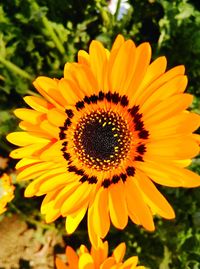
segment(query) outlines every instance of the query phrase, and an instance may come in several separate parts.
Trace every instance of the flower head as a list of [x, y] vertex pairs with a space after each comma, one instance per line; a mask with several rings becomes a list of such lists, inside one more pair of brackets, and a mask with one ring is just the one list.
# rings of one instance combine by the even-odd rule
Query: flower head
[[4, 213], [7, 209], [6, 207], [7, 203], [11, 201], [14, 197], [14, 187], [11, 182], [11, 178], [6, 174], [4, 173], [0, 178], [0, 214]]
[[[117, 20], [121, 20], [124, 16], [125, 15], [127, 14], [129, 9], [130, 9], [131, 5], [128, 2], [128, 0], [121, 0], [119, 6], [119, 11], [117, 15]], [[117, 10], [118, 2], [120, 0], [110, 0], [108, 5], [108, 9], [112, 15], [116, 15], [115, 14]]]
[[69, 246], [66, 247], [67, 265], [60, 259], [56, 257], [56, 269], [87, 269], [85, 268], [93, 269], [100, 269], [98, 268], [105, 269], [113, 268], [124, 269], [144, 269], [144, 266], [137, 266], [138, 262], [138, 257], [134, 256], [130, 258], [123, 262], [124, 254], [125, 256], [126, 247], [125, 243], [121, 243], [115, 248], [111, 257], [108, 257], [108, 243], [107, 241], [103, 243], [101, 242], [98, 248], [96, 249], [92, 246], [90, 253], [84, 245], [81, 245], [78, 254]]
[[104, 238], [108, 232], [111, 224], [122, 230], [126, 227], [129, 218], [135, 223], [151, 231], [155, 229], [152, 215], [157, 214], [167, 219], [175, 218], [174, 211], [167, 201], [158, 190], [155, 184], [173, 187], [195, 187], [200, 185], [200, 177], [192, 172], [184, 168], [190, 164], [191, 160], [199, 151], [198, 136], [191, 133], [199, 127], [200, 116], [185, 110], [192, 102], [192, 95], [184, 93], [187, 83], [187, 78], [184, 74], [184, 66], [178, 66], [166, 72], [166, 57], [160, 57], [151, 63], [151, 49], [149, 43], [144, 43], [137, 47], [130, 39], [126, 41], [120, 34], [116, 39], [110, 52], [98, 41], [92, 41], [88, 53], [82, 50], [78, 52], [78, 63], [66, 63], [64, 71], [64, 77], [59, 80], [46, 77], [39, 77], [34, 81], [34, 85], [42, 97], [30, 96], [25, 97], [26, 102], [32, 109], [22, 108], [15, 110], [15, 114], [21, 119], [20, 126], [24, 131], [8, 134], [8, 140], [21, 147], [12, 151], [11, 157], [21, 159], [16, 167], [19, 171], [18, 180], [34, 179], [25, 190], [25, 197], [45, 195], [40, 211], [45, 215], [47, 223], [53, 221], [60, 216], [66, 217], [66, 228], [68, 233], [73, 233], [87, 212], [88, 220], [88, 228], [90, 239], [94, 245], [98, 246], [99, 238]]

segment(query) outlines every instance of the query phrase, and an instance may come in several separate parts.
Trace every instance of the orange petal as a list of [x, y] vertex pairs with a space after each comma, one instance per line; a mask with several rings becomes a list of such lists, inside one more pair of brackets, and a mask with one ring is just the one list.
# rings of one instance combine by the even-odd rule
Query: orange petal
[[104, 238], [108, 232], [110, 225], [110, 220], [108, 206], [108, 190], [103, 188], [100, 188], [96, 195], [94, 203], [94, 214], [95, 224], [94, 229], [96, 233], [97, 233], [99, 237]]
[[134, 181], [134, 178], [128, 178], [128, 179], [125, 184], [125, 188], [126, 198], [128, 210], [129, 212], [133, 212], [139, 219], [142, 226], [143, 225], [145, 229], [149, 230], [150, 231], [154, 231], [155, 227], [153, 221], [152, 215], [149, 209], [145, 203], [143, 199], [142, 194], [138, 187], [137, 186]]
[[126, 201], [124, 187], [124, 185], [121, 181], [116, 184], [112, 184], [109, 188], [109, 203], [110, 217], [112, 222], [114, 226], [120, 229], [122, 229], [127, 225], [128, 221], [128, 214], [126, 206]]
[[142, 173], [138, 173], [139, 177], [137, 179], [138, 185], [142, 192], [145, 196], [145, 199], [150, 207], [153, 208], [153, 212], [155, 212], [167, 219], [171, 219], [175, 218], [175, 214], [173, 209], [167, 201], [161, 194], [154, 185], [149, 178]]

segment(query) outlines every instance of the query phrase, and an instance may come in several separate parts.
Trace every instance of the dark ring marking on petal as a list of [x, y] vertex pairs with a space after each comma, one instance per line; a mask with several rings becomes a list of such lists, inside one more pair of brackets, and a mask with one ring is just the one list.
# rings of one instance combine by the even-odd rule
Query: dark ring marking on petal
[[144, 161], [142, 156], [137, 156], [133, 159], [136, 161], [140, 161], [143, 162]]
[[72, 123], [70, 119], [68, 117], [65, 121], [64, 125], [65, 129], [66, 130], [71, 124]]
[[87, 175], [83, 175], [80, 179], [79, 181], [82, 183], [83, 183], [87, 181], [88, 181], [88, 176]]
[[63, 156], [67, 161], [70, 160], [71, 157], [69, 153], [65, 152], [64, 151]]
[[114, 104], [118, 104], [121, 98], [118, 93], [114, 92], [116, 93], [111, 94], [111, 100]]
[[142, 131], [144, 127], [144, 123], [140, 120], [139, 120], [135, 122], [134, 120], [135, 124], [135, 130], [140, 131], [141, 129]]
[[84, 107], [84, 101], [78, 101], [75, 106], [76, 106], [76, 109], [79, 110], [83, 109]]
[[95, 95], [92, 95], [88, 98], [92, 101], [91, 102], [96, 104], [98, 100], [98, 96], [94, 94]]
[[121, 173], [120, 175], [120, 179], [121, 178], [123, 182], [125, 182], [127, 178], [127, 175], [125, 173]]
[[126, 168], [126, 172], [128, 176], [134, 176], [135, 172], [135, 168], [131, 166], [129, 166]]
[[110, 91], [106, 93], [104, 93], [101, 91], [96, 95], [94, 94], [90, 96], [85, 96], [83, 100], [82, 101], [78, 101], [75, 106], [76, 106], [76, 109], [79, 110], [83, 109], [85, 105], [83, 104], [85, 103], [90, 104], [92, 103], [97, 104], [98, 101], [103, 101], [104, 97], [108, 102], [113, 102], [114, 104], [118, 104], [120, 102], [123, 107], [127, 106], [129, 102], [128, 97], [126, 95], [120, 96], [119, 93], [116, 92], [112, 93]]
[[101, 185], [102, 187], [107, 188], [111, 185], [111, 183], [110, 179], [104, 179]]
[[128, 112], [132, 115], [130, 116], [135, 117], [136, 113], [138, 113], [139, 109], [139, 105], [134, 105], [132, 108], [128, 109]]
[[119, 182], [120, 178], [120, 176], [116, 175], [115, 174], [112, 178], [111, 182], [115, 184]]
[[97, 177], [94, 176], [90, 177], [89, 176], [84, 174], [80, 179], [79, 181], [82, 183], [86, 182], [86, 181], [90, 184], [96, 184], [97, 182]]
[[73, 172], [77, 175], [82, 175], [83, 176], [84, 175], [84, 171], [81, 169], [79, 169], [75, 166], [68, 166], [68, 170], [69, 172]]
[[64, 131], [67, 129], [64, 127], [60, 127], [59, 137], [61, 141], [62, 140], [66, 138], [66, 135]]
[[104, 99], [105, 95], [102, 91], [100, 91], [98, 97], [99, 101], [102, 101]]
[[148, 139], [149, 135], [149, 132], [146, 130], [144, 129], [140, 131], [138, 135], [139, 135], [139, 138], [146, 139]]
[[136, 150], [139, 154], [143, 155], [146, 151], [146, 146], [143, 144], [142, 144], [138, 146]]
[[88, 183], [91, 184], [96, 184], [97, 182], [98, 181], [96, 176], [93, 176], [88, 178]]
[[96, 184], [97, 182], [98, 181], [96, 176], [92, 176], [90, 177], [84, 173], [84, 170], [80, 169], [79, 170], [76, 166], [70, 165], [68, 167], [68, 171], [71, 172], [75, 173], [77, 175], [82, 176], [79, 181], [83, 183], [83, 182], [87, 181], [90, 184]]
[[111, 92], [109, 92], [105, 94], [105, 96], [108, 102], [109, 101], [110, 103], [111, 99]]
[[69, 118], [72, 118], [74, 115], [73, 111], [70, 109], [66, 109], [65, 112]]
[[62, 143], [63, 147], [67, 147], [68, 143], [67, 141], [66, 141]]
[[90, 98], [87, 96], [84, 97], [84, 102], [88, 104], [92, 103], [91, 102]]
[[123, 107], [128, 106], [129, 101], [127, 96], [125, 95], [124, 95], [121, 97], [121, 101], [120, 102]]

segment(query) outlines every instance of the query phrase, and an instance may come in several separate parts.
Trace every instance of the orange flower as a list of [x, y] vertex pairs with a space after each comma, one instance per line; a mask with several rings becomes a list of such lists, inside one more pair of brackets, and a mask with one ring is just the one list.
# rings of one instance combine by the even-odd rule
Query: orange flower
[[81, 50], [78, 54], [78, 63], [66, 63], [64, 71], [64, 77], [59, 80], [46, 77], [38, 77], [33, 84], [43, 97], [28, 96], [24, 99], [31, 109], [23, 108], [15, 110], [15, 114], [22, 120], [20, 126], [24, 131], [8, 134], [8, 140], [21, 148], [12, 151], [11, 156], [20, 160], [16, 167], [19, 171], [18, 180], [33, 180], [24, 192], [26, 197], [46, 195], [41, 206], [41, 211], [45, 216], [47, 222], [53, 221], [60, 216], [66, 217], [66, 227], [68, 234], [73, 233], [88, 210], [88, 228], [90, 239], [93, 245], [98, 246], [99, 238], [103, 238], [107, 235], [111, 222], [117, 229], [124, 229], [128, 223], [128, 219], [150, 231], [154, 230], [153, 214], [157, 214], [167, 219], [171, 219], [175, 217], [173, 209], [157, 189], [154, 183], [171, 187], [196, 187], [200, 185], [200, 177], [184, 167], [189, 165], [193, 157], [199, 153], [199, 147], [197, 142], [199, 136], [191, 133], [199, 127], [200, 117], [196, 114], [185, 110], [192, 102], [193, 98], [190, 94], [184, 93], [187, 83], [187, 78], [184, 74], [184, 66], [178, 66], [166, 72], [166, 57], [160, 57], [151, 63], [151, 46], [146, 42], [137, 47], [131, 40], [125, 41], [120, 34], [116, 39], [110, 52], [98, 41], [92, 41], [88, 53]]
[[11, 182], [11, 178], [6, 174], [4, 173], [0, 178], [0, 214], [4, 213], [7, 209], [6, 207], [7, 203], [11, 201], [14, 197], [14, 189], [15, 189]]
[[110, 269], [108, 268], [117, 269], [144, 269], [144, 266], [137, 266], [138, 262], [138, 257], [134, 256], [130, 258], [123, 262], [124, 254], [125, 256], [126, 247], [125, 243], [121, 243], [115, 248], [111, 257], [108, 257], [108, 242], [101, 243], [97, 250], [93, 246], [90, 251], [82, 244], [77, 255], [75, 251], [69, 246], [66, 247], [67, 264], [58, 258], [56, 258], [56, 268], [59, 269]]

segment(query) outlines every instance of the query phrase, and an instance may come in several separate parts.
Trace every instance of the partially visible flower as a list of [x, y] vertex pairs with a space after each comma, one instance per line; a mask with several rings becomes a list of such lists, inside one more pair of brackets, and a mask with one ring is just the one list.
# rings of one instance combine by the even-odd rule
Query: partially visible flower
[[11, 201], [14, 197], [14, 186], [12, 184], [10, 176], [8, 176], [5, 172], [0, 178], [0, 214], [4, 213], [7, 209], [6, 207], [7, 203]]
[[[128, 2], [128, 0], [121, 0], [119, 7], [118, 13], [117, 16], [117, 20], [121, 20], [122, 19], [124, 15], [126, 15], [131, 6], [130, 5]], [[108, 9], [112, 15], [115, 15], [116, 11], [117, 13], [117, 9], [118, 1], [120, 0], [110, 0], [108, 5]]]
[[126, 246], [124, 242], [120, 244], [113, 250], [112, 256], [108, 257], [108, 242], [101, 242], [100, 246], [96, 249], [92, 246], [90, 253], [84, 245], [81, 245], [78, 254], [69, 246], [66, 247], [67, 265], [61, 260], [57, 257], [56, 260], [56, 268], [59, 269], [100, 269], [110, 269], [108, 268], [117, 269], [144, 269], [144, 266], [137, 266], [138, 260], [138, 256], [133, 256], [129, 258], [123, 262], [124, 254], [125, 256]]

